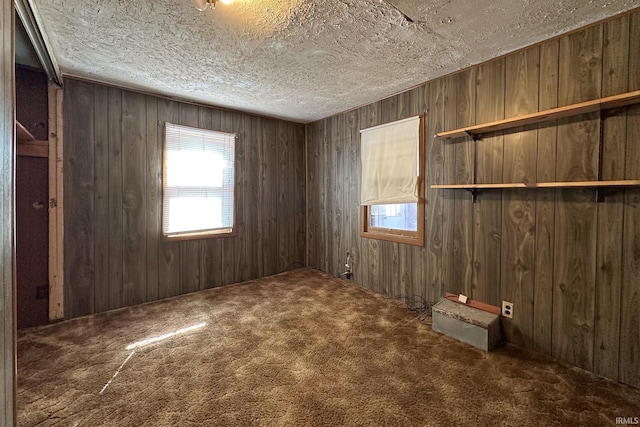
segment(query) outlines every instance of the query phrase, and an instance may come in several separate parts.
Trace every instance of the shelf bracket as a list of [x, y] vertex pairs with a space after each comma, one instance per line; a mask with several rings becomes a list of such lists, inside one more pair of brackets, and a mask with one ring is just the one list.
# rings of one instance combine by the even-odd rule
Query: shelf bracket
[[465, 130], [465, 133], [475, 141], [481, 140], [481, 136], [482, 135], [476, 134], [468, 130]]
[[478, 189], [473, 189], [465, 188], [465, 190], [470, 192], [472, 197], [472, 203], [475, 203], [477, 199], [477, 195], [479, 191]]

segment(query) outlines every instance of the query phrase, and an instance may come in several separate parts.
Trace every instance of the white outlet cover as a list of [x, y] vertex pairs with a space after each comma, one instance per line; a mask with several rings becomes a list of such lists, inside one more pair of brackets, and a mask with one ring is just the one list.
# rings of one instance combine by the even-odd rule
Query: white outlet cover
[[514, 304], [510, 302], [506, 301], [502, 301], [502, 316], [509, 318], [513, 318], [513, 316]]

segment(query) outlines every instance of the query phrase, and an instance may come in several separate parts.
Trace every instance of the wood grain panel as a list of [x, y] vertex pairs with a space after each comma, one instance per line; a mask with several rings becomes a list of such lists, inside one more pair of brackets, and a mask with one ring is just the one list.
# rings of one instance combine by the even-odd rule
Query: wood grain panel
[[122, 206], [123, 210], [123, 255], [124, 259], [123, 270], [123, 301], [126, 306], [137, 304], [146, 301], [146, 259], [146, 173], [146, 103], [145, 96], [133, 92], [123, 91], [122, 117], [123, 172], [122, 176], [123, 196]]
[[[180, 242], [169, 242], [161, 241], [158, 250], [158, 275], [159, 279], [158, 288], [158, 296], [160, 299], [178, 295], [180, 287]], [[164, 123], [167, 122], [175, 124], [179, 124], [180, 117], [179, 107], [179, 103], [170, 100], [158, 99], [158, 111], [159, 131], [157, 137], [156, 145], [163, 153], [164, 139]]]
[[432, 300], [443, 296], [443, 288], [451, 292], [459, 292], [452, 282], [451, 276], [446, 281], [443, 275], [443, 264], [449, 265], [452, 260], [442, 261], [445, 256], [444, 248], [445, 242], [451, 242], [452, 235], [446, 235], [443, 225], [445, 218], [443, 211], [446, 206], [452, 208], [452, 203], [444, 203], [445, 192], [448, 197], [454, 196], [450, 190], [436, 190], [431, 188], [431, 184], [441, 184], [450, 179], [449, 183], [455, 179], [449, 167], [449, 174], [445, 176], [445, 164], [454, 165], [454, 158], [446, 158], [447, 163], [445, 163], [445, 153], [454, 155], [453, 149], [455, 145], [433, 137], [434, 133], [452, 126], [451, 119], [455, 117], [455, 104], [448, 99], [454, 81], [450, 77], [448, 79], [440, 79], [430, 85], [428, 104], [429, 113], [426, 118], [426, 149], [426, 181], [425, 196], [427, 201], [426, 218], [425, 262], [429, 267], [426, 272], [426, 292]]
[[[122, 183], [123, 165], [122, 120], [122, 91], [115, 88], [108, 88], [109, 115], [107, 120], [109, 125], [108, 134], [109, 151], [108, 155], [109, 173], [108, 181], [109, 189], [109, 222], [108, 226], [109, 232], [108, 248], [109, 256], [109, 296], [108, 305], [110, 310], [123, 306], [123, 266], [124, 262], [123, 253], [123, 190]], [[66, 102], [74, 102], [74, 100], [65, 98]], [[66, 175], [63, 181], [68, 182]]]
[[[279, 233], [283, 234], [285, 241], [287, 229], [278, 228], [278, 204], [279, 192], [272, 190], [279, 187], [278, 182], [280, 164], [285, 162], [279, 159], [277, 147], [286, 153], [286, 145], [282, 144], [285, 135], [280, 136], [275, 121], [266, 119], [261, 121], [258, 125], [261, 129], [261, 142], [257, 145], [261, 148], [258, 152], [259, 156], [254, 162], [261, 164], [259, 180], [258, 198], [261, 202], [261, 217], [265, 220], [260, 222], [265, 236], [273, 236], [274, 238], [263, 240], [262, 263], [266, 275], [274, 274], [286, 268], [285, 262], [280, 262], [279, 244]], [[254, 210], [251, 199], [247, 199], [246, 214]], [[251, 245], [252, 236], [248, 236], [247, 245]], [[258, 216], [250, 221], [258, 221]], [[249, 181], [248, 189], [253, 187]], [[288, 186], [282, 189], [292, 188]], [[281, 182], [284, 186], [286, 181]], [[247, 170], [251, 167], [249, 163]], [[272, 187], [275, 182], [276, 186]]]
[[[499, 305], [499, 287], [495, 285], [500, 283], [501, 266], [502, 208], [501, 193], [487, 192], [479, 197], [474, 206], [473, 249], [474, 253], [472, 298], [494, 305]], [[476, 95], [476, 123], [504, 118], [505, 68], [505, 61], [502, 59], [483, 64], [478, 67]], [[476, 143], [476, 182], [481, 183], [499, 182], [502, 178], [503, 158], [503, 135], [490, 136]]]
[[290, 255], [290, 258], [302, 265], [306, 265], [306, 226], [307, 222], [306, 199], [306, 163], [305, 140], [305, 127], [299, 125], [289, 124], [290, 132], [290, 137], [293, 141], [292, 145], [293, 161], [291, 172], [293, 175], [292, 181], [294, 185], [292, 192], [296, 198], [293, 208], [295, 212], [294, 230], [292, 236], [294, 243], [292, 247], [294, 255]]
[[[521, 190], [503, 192], [501, 263], [501, 278], [500, 299], [493, 304], [499, 304], [500, 300], [511, 301], [517, 307], [513, 319], [504, 319], [503, 325], [506, 337], [509, 341], [527, 347], [533, 347], [533, 325], [535, 257], [535, 193]], [[505, 99], [510, 100], [505, 105], [505, 116], [512, 116], [534, 112], [538, 109], [538, 96], [540, 57], [540, 47], [534, 47], [509, 56], [505, 59], [506, 67]], [[504, 160], [502, 182], [536, 182], [536, 154], [537, 135], [536, 126], [516, 128], [511, 132], [504, 132]]]
[[[536, 191], [536, 227], [534, 287], [533, 330], [533, 348], [547, 355], [551, 355], [552, 349], [553, 301], [553, 287], [555, 224], [555, 205], [556, 190], [545, 190]], [[540, 52], [539, 110], [557, 107], [558, 87], [559, 41], [555, 40], [541, 45]], [[557, 128], [553, 122], [545, 126], [539, 126], [537, 146], [536, 182], [551, 182], [556, 180], [556, 160]]]
[[[260, 119], [252, 117], [248, 117], [241, 121], [239, 130], [243, 136], [243, 145], [239, 148], [242, 154], [237, 173], [240, 178], [240, 183], [237, 189], [239, 197], [237, 200], [242, 200], [241, 205], [237, 205], [237, 216], [239, 233], [237, 239], [240, 246], [239, 251], [235, 254], [241, 277], [246, 277], [252, 274], [251, 269], [265, 269], [265, 262], [269, 263], [272, 258], [266, 259], [263, 248], [260, 254], [254, 254], [249, 246], [258, 243], [258, 247], [264, 248], [264, 240], [260, 237], [268, 229], [274, 229], [276, 223], [268, 224], [268, 220], [261, 224], [257, 223], [257, 216], [253, 207], [256, 202], [261, 209], [265, 209], [265, 198], [277, 195], [265, 194], [264, 183], [268, 181], [269, 172], [263, 159], [269, 139], [275, 137], [265, 127], [266, 123]], [[276, 208], [275, 204], [267, 203], [270, 221], [275, 215], [271, 213]], [[277, 253], [277, 237], [270, 243], [273, 256]], [[259, 166], [255, 168], [251, 168], [252, 163]], [[274, 231], [272, 235], [276, 237], [278, 233]]]
[[[593, 190], [562, 190], [559, 194], [555, 220], [555, 273], [552, 355], [590, 371], [593, 367], [594, 319], [596, 246], [594, 238], [597, 230], [597, 212], [594, 202]], [[562, 105], [599, 97], [601, 90], [601, 76], [602, 26], [589, 28], [560, 39], [559, 80], [564, 83], [559, 86], [558, 102]], [[598, 118], [591, 114], [568, 120], [559, 120], [557, 156], [557, 180], [595, 179], [597, 175], [598, 145], [600, 131]]]
[[[607, 195], [606, 203], [598, 203], [596, 288], [595, 301], [594, 372], [617, 381], [618, 375], [620, 313], [620, 303], [622, 276], [622, 261], [623, 207], [624, 191], [615, 191]], [[628, 87], [629, 17], [624, 16], [604, 24], [602, 91], [603, 97], [626, 92]], [[625, 109], [618, 111], [606, 111], [602, 123], [602, 151], [600, 155], [600, 163], [601, 178], [607, 180], [624, 179], [625, 150], [626, 146], [626, 113]]]
[[[453, 259], [454, 281], [459, 291], [467, 295], [472, 295], [472, 289], [474, 273], [473, 266], [473, 220], [474, 212], [471, 195], [467, 192], [458, 192], [454, 199], [454, 224]], [[477, 68], [472, 68], [454, 76], [455, 85], [456, 127], [461, 127], [476, 123], [476, 84]], [[468, 138], [456, 144], [455, 153], [455, 183], [472, 183], [475, 179], [475, 153], [476, 147], [473, 139]]]
[[95, 195], [94, 184], [94, 98], [93, 85], [83, 82], [67, 82], [67, 94], [65, 100], [74, 99], [73, 103], [65, 102], [64, 114], [65, 122], [64, 169], [65, 173], [64, 193], [74, 197], [65, 197], [64, 219], [65, 223], [64, 243], [65, 247], [65, 317], [80, 316], [94, 312], [95, 249], [94, 244], [95, 215], [94, 200]]
[[[357, 283], [362, 283], [359, 273], [363, 272], [361, 253], [362, 243], [358, 235], [359, 225], [360, 187], [360, 175], [358, 172], [360, 169], [360, 147], [359, 140], [360, 118], [359, 112], [355, 110], [348, 113], [346, 128], [347, 135], [345, 140], [348, 145], [345, 155], [349, 157], [346, 164], [347, 172], [346, 176], [349, 181], [349, 192], [347, 201], [347, 205], [349, 213], [346, 231], [350, 237], [350, 243], [349, 247], [351, 258], [351, 266], [354, 273], [352, 280]], [[358, 264], [358, 268], [354, 267]]]
[[[94, 201], [95, 213], [94, 245], [95, 249], [95, 282], [94, 303], [95, 311], [100, 312], [109, 310], [109, 197], [109, 120], [96, 120], [94, 128], [95, 140], [94, 156], [95, 160], [95, 197]], [[94, 91], [94, 106], [95, 116], [107, 118], [109, 114], [109, 105], [108, 88], [104, 86], [95, 86]]]
[[307, 243], [307, 257], [308, 265], [319, 269], [322, 256], [321, 253], [324, 247], [321, 238], [321, 218], [323, 211], [319, 208], [322, 201], [322, 172], [319, 168], [319, 162], [322, 157], [320, 152], [321, 146], [320, 136], [322, 131], [322, 126], [321, 122], [316, 122], [305, 126], [306, 159], [307, 163], [306, 184], [307, 185], [306, 192], [308, 199], [306, 202], [307, 228], [306, 245]]
[[[623, 273], [621, 291], [619, 368], [619, 381], [636, 387], [640, 387], [640, 327], [640, 264], [640, 189], [625, 190], [624, 211], [623, 246]], [[640, 106], [635, 106], [628, 109], [627, 114], [627, 138], [625, 165], [625, 177], [640, 177], [640, 114]], [[640, 68], [640, 13], [634, 13], [630, 18], [630, 34], [629, 39], [632, 44], [629, 50], [629, 90], [640, 89], [640, 76], [638, 72]]]
[[145, 184], [146, 198], [146, 216], [145, 220], [146, 228], [146, 301], [153, 301], [158, 299], [159, 284], [158, 269], [158, 249], [161, 236], [162, 170], [162, 151], [157, 142], [162, 133], [162, 128], [158, 124], [158, 103], [156, 98], [148, 96], [145, 100], [146, 120], [145, 127], [146, 139], [145, 143], [146, 153]]
[[0, 4], [0, 58], [4, 65], [0, 74], [0, 138], [3, 142], [0, 146], [0, 214], [3, 220], [0, 226], [0, 246], [2, 250], [0, 261], [0, 276], [2, 280], [0, 290], [0, 425], [14, 426], [16, 415], [15, 399], [16, 393], [15, 315], [14, 308], [15, 289], [14, 272], [15, 253], [13, 232], [14, 228], [14, 164], [15, 154], [13, 148], [15, 144], [14, 129], [15, 118], [14, 93], [14, 79], [15, 75], [13, 38], [14, 26], [14, 2], [8, 1]]

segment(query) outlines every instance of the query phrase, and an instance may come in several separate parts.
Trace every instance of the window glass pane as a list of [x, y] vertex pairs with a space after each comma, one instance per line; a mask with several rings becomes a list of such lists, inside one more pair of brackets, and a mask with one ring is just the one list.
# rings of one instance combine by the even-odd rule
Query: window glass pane
[[407, 203], [405, 204], [397, 204], [375, 205], [370, 206], [370, 226], [375, 227], [411, 231], [417, 231], [417, 203]]
[[[207, 198], [172, 198], [168, 199], [169, 221], [167, 232], [171, 233], [212, 229], [223, 227], [222, 202], [221, 197]], [[198, 212], [198, 215], [194, 215], [193, 212]]]

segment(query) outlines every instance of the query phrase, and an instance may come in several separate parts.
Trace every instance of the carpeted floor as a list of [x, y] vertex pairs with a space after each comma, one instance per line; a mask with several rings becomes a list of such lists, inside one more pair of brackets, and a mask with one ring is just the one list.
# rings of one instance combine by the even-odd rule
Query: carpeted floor
[[275, 276], [39, 328], [18, 331], [18, 426], [422, 426], [592, 426], [615, 425], [617, 417], [640, 417], [640, 390], [616, 384], [509, 345], [487, 354], [432, 331], [429, 320], [422, 322], [399, 303], [311, 269], [301, 269]]

